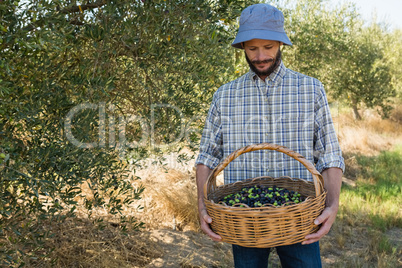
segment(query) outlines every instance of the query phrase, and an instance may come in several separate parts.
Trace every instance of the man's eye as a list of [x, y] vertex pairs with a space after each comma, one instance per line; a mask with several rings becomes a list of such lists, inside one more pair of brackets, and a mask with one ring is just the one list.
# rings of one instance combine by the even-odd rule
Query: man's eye
[[267, 50], [272, 49], [272, 47], [266, 47]]

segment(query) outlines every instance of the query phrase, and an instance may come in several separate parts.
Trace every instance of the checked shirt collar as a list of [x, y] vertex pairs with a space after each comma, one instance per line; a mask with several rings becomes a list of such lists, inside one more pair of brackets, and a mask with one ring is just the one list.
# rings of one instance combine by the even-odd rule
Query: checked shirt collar
[[249, 76], [250, 80], [254, 81], [259, 80], [263, 83], [266, 83], [276, 85], [280, 84], [280, 83], [283, 79], [284, 75], [285, 76], [287, 68], [284, 65], [282, 59], [279, 65], [265, 80], [265, 82], [260, 79], [256, 73], [250, 69], [249, 74]]

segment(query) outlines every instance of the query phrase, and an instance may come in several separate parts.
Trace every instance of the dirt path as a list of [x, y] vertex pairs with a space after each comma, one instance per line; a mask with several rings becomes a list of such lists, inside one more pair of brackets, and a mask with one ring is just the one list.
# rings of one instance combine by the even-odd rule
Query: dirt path
[[[160, 246], [163, 252], [163, 256], [152, 261], [146, 268], [157, 267], [184, 267], [188, 268], [209, 267], [233, 267], [233, 263], [231, 249], [231, 245], [224, 243], [215, 243], [205, 235], [192, 231], [185, 232], [166, 229], [157, 230], [149, 231], [150, 238]], [[324, 267], [328, 267], [335, 262], [335, 260], [340, 253], [335, 248], [331, 251], [326, 250], [326, 254], [322, 256], [322, 259]], [[280, 267], [279, 263], [279, 259], [275, 252], [270, 257], [270, 263], [271, 267]], [[332, 237], [326, 238], [332, 240]]]
[[186, 231], [186, 232], [163, 229], [150, 231], [150, 238], [159, 245], [164, 252], [163, 257], [155, 259], [146, 267], [218, 267], [229, 267], [233, 266], [233, 262], [231, 258], [231, 245], [224, 243], [215, 243], [205, 235], [192, 231]]
[[[157, 267], [169, 267], [202, 268], [233, 267], [233, 263], [231, 249], [231, 245], [224, 243], [215, 243], [205, 235], [194, 231], [186, 231], [186, 232], [168, 229], [147, 231], [147, 236], [161, 247], [162, 256], [154, 260], [146, 266], [146, 268]], [[321, 250], [323, 267], [340, 267], [339, 259], [353, 259], [366, 253], [366, 249], [363, 243], [359, 244], [358, 242], [361, 237], [366, 235], [364, 229], [358, 229], [355, 234], [346, 241], [343, 248], [338, 246], [339, 242], [337, 237], [331, 232], [321, 240]], [[392, 241], [397, 247], [401, 246], [400, 242], [401, 229], [394, 229], [389, 238], [393, 237]], [[278, 255], [274, 251], [270, 258], [270, 267], [280, 267]]]

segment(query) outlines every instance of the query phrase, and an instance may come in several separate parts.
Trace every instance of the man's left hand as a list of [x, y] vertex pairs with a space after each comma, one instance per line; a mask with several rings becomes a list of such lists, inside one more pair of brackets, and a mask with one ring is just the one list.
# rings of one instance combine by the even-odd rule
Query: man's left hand
[[303, 245], [310, 244], [318, 241], [319, 240], [328, 233], [336, 218], [338, 208], [326, 207], [323, 211], [321, 215], [316, 219], [315, 218], [314, 224], [318, 225], [323, 224], [320, 228], [316, 233], [310, 234], [305, 237], [306, 240], [302, 242]]

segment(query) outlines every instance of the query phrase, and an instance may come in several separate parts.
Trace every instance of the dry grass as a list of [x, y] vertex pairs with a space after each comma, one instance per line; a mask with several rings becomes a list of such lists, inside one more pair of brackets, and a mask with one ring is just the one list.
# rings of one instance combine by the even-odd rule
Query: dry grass
[[146, 239], [139, 233], [134, 233], [130, 235], [123, 235], [117, 227], [113, 225], [108, 225], [101, 229], [89, 222], [81, 221], [70, 221], [57, 229], [55, 240], [57, 243], [54, 253], [58, 258], [55, 266], [60, 267], [131, 267], [135, 266], [142, 267], [153, 259], [161, 255], [157, 244], [148, 239]]
[[141, 220], [145, 223], [148, 228], [164, 228], [166, 227], [181, 230], [199, 230], [198, 214], [196, 197], [197, 197], [195, 177], [194, 172], [184, 172], [172, 169], [166, 170], [161, 169], [157, 170], [145, 170], [138, 172], [139, 176], [143, 178], [141, 182], [146, 187], [143, 196], [143, 200], [144, 212], [139, 214]]
[[338, 138], [343, 152], [348, 153], [356, 153], [370, 156], [375, 155], [382, 151], [391, 149], [394, 145], [402, 143], [402, 107], [398, 106], [393, 110], [389, 119], [382, 119], [379, 115], [372, 111], [367, 111], [364, 113], [363, 120], [360, 121], [353, 119], [351, 113], [343, 113], [339, 115], [333, 112], [336, 129], [338, 133]]
[[[88, 220], [76, 218], [70, 218], [62, 223], [58, 222], [43, 222], [39, 227], [42, 231], [47, 232], [52, 235], [45, 238], [41, 247], [35, 244], [27, 245], [20, 249], [27, 252], [35, 251], [42, 257], [32, 258], [27, 255], [23, 259], [26, 267], [80, 267], [84, 268], [135, 267], [143, 267], [149, 263], [154, 259], [162, 256], [159, 245], [150, 238], [148, 233], [133, 231], [123, 234], [119, 228], [119, 224], [105, 222], [101, 224], [92, 222]], [[6, 267], [23, 267], [18, 264]], [[47, 253], [47, 256], [41, 254]], [[46, 252], [42, 250], [46, 248]]]

